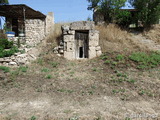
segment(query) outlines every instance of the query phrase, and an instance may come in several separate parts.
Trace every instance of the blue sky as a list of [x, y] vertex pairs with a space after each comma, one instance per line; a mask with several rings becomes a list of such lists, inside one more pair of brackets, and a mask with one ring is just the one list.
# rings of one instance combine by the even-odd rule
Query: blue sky
[[89, 2], [88, 4], [87, 0], [9, 0], [10, 4], [25, 4], [33, 8], [34, 9], [43, 13], [46, 14], [49, 12], [53, 12], [55, 17], [55, 22], [69, 22], [74, 21], [87, 20], [88, 17], [91, 17], [92, 19], [92, 11], [88, 11], [87, 9]]

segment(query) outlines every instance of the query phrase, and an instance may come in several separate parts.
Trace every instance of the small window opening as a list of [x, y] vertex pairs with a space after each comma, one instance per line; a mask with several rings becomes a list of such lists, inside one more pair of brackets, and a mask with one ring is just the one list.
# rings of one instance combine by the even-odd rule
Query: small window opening
[[79, 47], [79, 58], [83, 58], [83, 47]]

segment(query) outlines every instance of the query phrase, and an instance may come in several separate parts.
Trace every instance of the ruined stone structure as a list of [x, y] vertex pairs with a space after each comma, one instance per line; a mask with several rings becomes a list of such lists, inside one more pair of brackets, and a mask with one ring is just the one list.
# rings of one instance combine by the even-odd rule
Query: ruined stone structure
[[90, 21], [81, 21], [79, 22], [74, 22], [69, 25], [71, 26], [62, 26], [63, 35], [63, 39], [61, 42], [59, 47], [58, 48], [58, 52], [66, 58], [70, 60], [79, 59], [93, 58], [101, 55], [101, 48], [99, 45], [99, 32], [93, 28], [95, 28], [94, 22]]
[[38, 11], [36, 11], [28, 6], [23, 4], [19, 4], [21, 5], [0, 5], [0, 16], [4, 16], [6, 19], [6, 32], [11, 31], [15, 33], [14, 37], [9, 37], [9, 39], [15, 41], [15, 42], [19, 39], [20, 42], [22, 43], [26, 43], [26, 45], [31, 46], [36, 46], [36, 44], [40, 43], [52, 30], [53, 32], [54, 18], [53, 13], [51, 12], [48, 13], [48, 15], [44, 15], [44, 14]]
[[[19, 39], [21, 43], [25, 43], [27, 45], [32, 47], [35, 46], [43, 40], [44, 40], [45, 37], [49, 34], [50, 34], [51, 30], [52, 32], [54, 27], [53, 16], [54, 15], [50, 12], [46, 17], [46, 19], [26, 19], [24, 22], [24, 36], [20, 36], [18, 35], [14, 37], [9, 37], [9, 39], [15, 42]], [[18, 26], [20, 26], [19, 24]]]
[[[53, 31], [54, 27], [54, 17], [52, 12], [49, 12], [48, 15], [45, 15], [37, 11], [36, 11], [29, 7], [25, 5], [0, 5], [0, 16], [2, 16], [6, 17], [6, 24], [7, 30], [13, 31], [15, 34], [15, 35], [11, 37], [8, 36], [8, 40], [13, 41], [14, 41], [15, 45], [20, 45], [20, 48], [18, 48], [22, 51], [24, 51], [23, 53], [19, 52], [14, 55], [13, 55], [10, 57], [0, 58], [0, 65], [14, 65], [12, 66], [23, 65], [28, 63], [31, 61], [36, 59], [39, 54], [40, 51], [39, 50], [36, 46], [40, 43], [44, 41], [45, 41], [46, 37]], [[9, 12], [8, 10], [9, 8]]]

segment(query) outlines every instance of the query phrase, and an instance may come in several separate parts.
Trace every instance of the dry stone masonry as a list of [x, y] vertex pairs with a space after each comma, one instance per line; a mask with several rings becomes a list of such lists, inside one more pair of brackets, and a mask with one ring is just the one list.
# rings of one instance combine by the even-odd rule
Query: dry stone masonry
[[40, 51], [39, 50], [37, 47], [38, 44], [45, 41], [46, 37], [54, 30], [54, 20], [53, 13], [51, 12], [49, 12], [45, 19], [26, 19], [25, 22], [25, 36], [13, 37], [8, 37], [8, 40], [13, 41], [14, 41], [15, 44], [18, 44], [18, 40], [20, 42], [20, 46], [19, 50], [21, 50], [22, 51], [15, 54], [10, 57], [0, 58], [0, 65], [9, 66], [14, 66], [25, 65], [36, 59]]
[[70, 60], [79, 59], [93, 58], [101, 55], [102, 54], [100, 45], [99, 44], [99, 31], [95, 30], [95, 27], [94, 22], [90, 21], [82, 21], [78, 22], [74, 22], [67, 26], [66, 25], [62, 26], [63, 35], [63, 39], [60, 44], [60, 46], [55, 48], [55, 53], [57, 53], [60, 55], [61, 55]]

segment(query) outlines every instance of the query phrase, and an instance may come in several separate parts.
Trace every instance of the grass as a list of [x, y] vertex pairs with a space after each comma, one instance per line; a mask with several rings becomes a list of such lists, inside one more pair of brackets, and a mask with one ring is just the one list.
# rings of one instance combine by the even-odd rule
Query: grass
[[142, 52], [135, 52], [137, 53], [133, 53], [129, 56], [130, 60], [131, 60], [137, 63], [138, 64], [137, 68], [140, 69], [153, 68], [158, 66], [159, 64], [160, 66], [160, 53], [156, 52], [148, 53], [149, 54]]
[[50, 75], [46, 75], [45, 78], [47, 79], [51, 79], [52, 77], [52, 75], [48, 74]]
[[127, 90], [123, 89], [113, 89], [112, 92], [113, 93], [115, 94], [121, 92], [125, 92]]
[[38, 58], [37, 61], [38, 64], [42, 65], [44, 62], [45, 61], [41, 58]]
[[[137, 43], [135, 43], [135, 41], [131, 39], [131, 35], [125, 30], [122, 30], [121, 28], [114, 24], [111, 24], [107, 25], [102, 25], [96, 26], [96, 28], [100, 33], [100, 45], [103, 53], [110, 51], [111, 52], [117, 52], [121, 51], [122, 52], [135, 51], [139, 49], [140, 48], [141, 48], [142, 50], [143, 46], [141, 46]], [[137, 47], [138, 46], [139, 46], [141, 47]]]
[[53, 68], [58, 67], [59, 63], [57, 62], [53, 62], [49, 63], [51, 64]]
[[0, 70], [4, 71], [5, 73], [10, 72], [10, 68], [5, 66], [0, 66]]
[[28, 68], [27, 66], [20, 66], [19, 69], [19, 71], [23, 72], [27, 72]]
[[[104, 60], [104, 64], [108, 65], [113, 69], [115, 69], [115, 67], [124, 67], [126, 68], [131, 67], [136, 67], [138, 69], [148, 69], [158, 67], [160, 64], [160, 53], [158, 52], [148, 52], [150, 53], [144, 52], [133, 52], [132, 54], [131, 52], [129, 56], [128, 54], [124, 55], [115, 53], [106, 53], [106, 55], [103, 54], [100, 58], [100, 59]], [[131, 65], [132, 62], [132, 66]]]
[[44, 68], [40, 71], [43, 72], [50, 72], [50, 69], [46, 68]]

